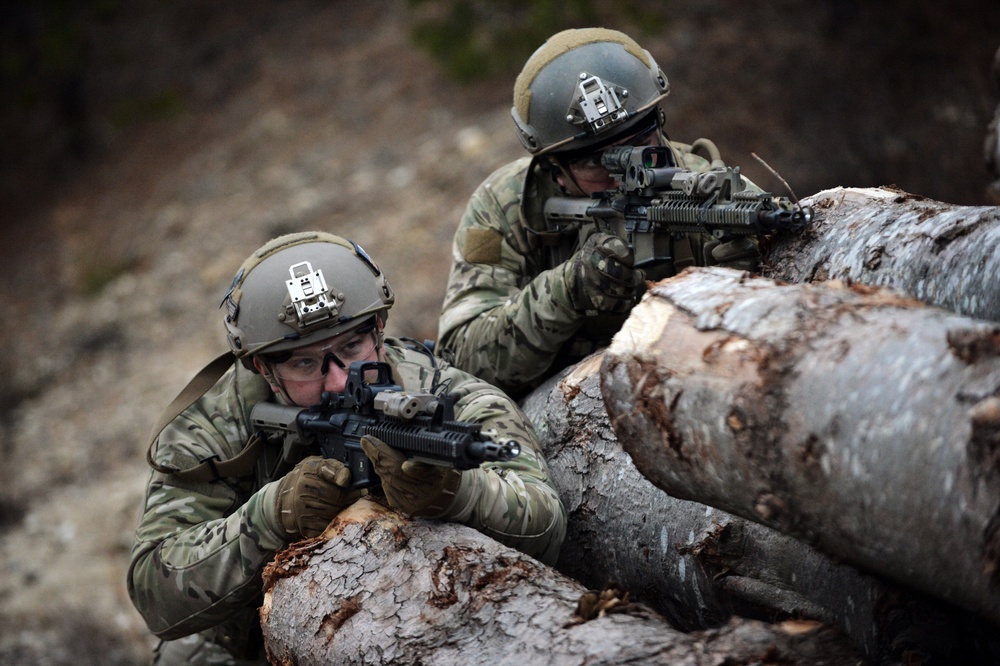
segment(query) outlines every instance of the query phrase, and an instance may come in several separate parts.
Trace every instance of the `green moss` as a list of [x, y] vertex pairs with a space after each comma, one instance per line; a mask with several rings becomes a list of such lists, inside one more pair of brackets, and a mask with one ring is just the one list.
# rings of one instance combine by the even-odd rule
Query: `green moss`
[[449, 76], [458, 82], [471, 82], [493, 76], [514, 77], [534, 50], [552, 34], [566, 28], [590, 26], [615, 27], [638, 36], [663, 28], [665, 21], [666, 3], [651, 4], [642, 0], [617, 0], [612, 2], [597, 0], [408, 0], [408, 7], [413, 17], [410, 39], [434, 58]]
[[156, 94], [142, 97], [133, 97], [120, 100], [115, 104], [110, 117], [113, 127], [121, 128], [136, 122], [151, 120], [176, 118], [182, 114], [184, 109], [184, 99], [180, 94], [173, 91], [164, 91]]
[[101, 294], [107, 286], [119, 277], [125, 274], [134, 267], [134, 261], [123, 259], [115, 259], [92, 257], [79, 268], [79, 281], [77, 288], [81, 295], [87, 297], [95, 297]]

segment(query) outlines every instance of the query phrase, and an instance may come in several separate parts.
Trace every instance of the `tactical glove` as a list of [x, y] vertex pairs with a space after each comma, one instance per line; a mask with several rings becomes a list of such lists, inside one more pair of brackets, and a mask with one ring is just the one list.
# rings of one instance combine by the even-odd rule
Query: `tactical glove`
[[362, 491], [348, 489], [351, 471], [338, 460], [313, 456], [304, 459], [279, 481], [275, 510], [279, 522], [289, 539], [309, 538], [317, 536], [323, 532], [335, 515], [361, 497]]
[[748, 237], [740, 237], [721, 244], [718, 239], [713, 239], [705, 243], [704, 248], [705, 266], [721, 266], [746, 271], [755, 272], [759, 270], [761, 255], [757, 242], [753, 239]]
[[401, 453], [374, 437], [366, 436], [361, 438], [361, 446], [381, 479], [382, 489], [390, 506], [414, 517], [440, 517], [450, 505], [460, 484], [462, 473], [454, 468], [409, 460]]
[[564, 265], [563, 277], [571, 307], [578, 312], [590, 315], [601, 312], [614, 313], [627, 313], [638, 299], [644, 276], [642, 271], [633, 269], [634, 256], [624, 241], [616, 236], [599, 232], [590, 236], [584, 244]]

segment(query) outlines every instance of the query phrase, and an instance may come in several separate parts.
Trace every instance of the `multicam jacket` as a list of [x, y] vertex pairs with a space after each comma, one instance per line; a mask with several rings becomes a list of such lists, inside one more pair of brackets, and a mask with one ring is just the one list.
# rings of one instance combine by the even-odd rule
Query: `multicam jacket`
[[[628, 315], [604, 314], [588, 317], [570, 308], [563, 284], [561, 266], [596, 229], [592, 222], [552, 229], [543, 218], [544, 201], [553, 196], [566, 196], [537, 159], [524, 157], [496, 170], [474, 192], [460, 221], [453, 243], [453, 260], [439, 324], [438, 340], [457, 366], [501, 388], [518, 398], [559, 370], [608, 344]], [[689, 235], [673, 241], [672, 255], [677, 272], [691, 265], [702, 265], [703, 236]], [[711, 166], [708, 161], [692, 152], [692, 146], [663, 139], [671, 147], [677, 166], [703, 172]], [[647, 274], [647, 279], [661, 279], [669, 274]]]
[[[255, 474], [208, 483], [184, 482], [154, 469], [149, 480], [143, 514], [138, 526], [128, 574], [128, 588], [131, 599], [153, 632], [168, 641], [199, 632], [243, 658], [260, 657], [258, 611], [262, 589], [262, 570], [277, 551], [288, 545], [274, 511], [277, 482], [259, 483]], [[521, 454], [510, 462], [486, 464], [463, 474], [457, 497], [442, 518], [467, 524], [494, 538], [548, 563], [554, 563], [565, 534], [567, 516], [550, 478], [536, 438], [522, 411], [501, 391], [441, 361], [409, 348], [390, 338], [384, 348], [396, 382], [407, 390], [426, 392], [441, 386], [456, 394], [455, 418], [495, 429], [502, 439], [514, 439], [521, 444]], [[250, 411], [257, 402], [275, 399], [264, 380], [237, 362], [213, 387], [174, 419], [160, 432], [153, 454], [157, 463], [187, 470], [214, 454], [227, 461], [240, 452], [250, 436]]]

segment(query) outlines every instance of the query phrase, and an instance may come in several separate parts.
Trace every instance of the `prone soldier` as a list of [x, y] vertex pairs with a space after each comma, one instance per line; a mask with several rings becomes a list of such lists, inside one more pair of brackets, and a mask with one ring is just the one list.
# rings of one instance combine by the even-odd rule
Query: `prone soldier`
[[[617, 187], [602, 160], [603, 152], [615, 146], [663, 146], [670, 166], [700, 173], [725, 166], [713, 142], [700, 138], [691, 145], [670, 140], [664, 130], [665, 117], [660, 105], [670, 92], [667, 78], [647, 50], [621, 32], [601, 28], [570, 29], [553, 35], [530, 57], [515, 81], [512, 114], [520, 140], [530, 154], [496, 170], [472, 193], [453, 241], [453, 260], [439, 324], [438, 340], [457, 366], [496, 385], [518, 398], [559, 370], [606, 346], [642, 293], [645, 279], [659, 280], [692, 265], [721, 265], [743, 270], [756, 270], [761, 256], [753, 236], [724, 239], [701, 233], [669, 233], [657, 251], [671, 260], [637, 269], [629, 240], [598, 226], [593, 219], [555, 220], [546, 216], [546, 201], [558, 197], [586, 198]], [[742, 178], [745, 193], [761, 192], [752, 182]]]
[[[409, 515], [463, 523], [547, 563], [554, 563], [566, 531], [566, 516], [529, 423], [513, 401], [496, 388], [441, 361], [424, 348], [384, 336], [384, 325], [395, 296], [383, 272], [358, 245], [328, 233], [312, 232], [281, 236], [264, 245], [243, 263], [222, 303], [230, 350], [200, 372], [165, 411], [154, 428], [147, 457], [152, 468], [127, 577], [129, 596], [153, 632], [161, 638], [154, 664], [265, 664], [258, 614], [262, 596], [262, 570], [277, 551], [298, 540], [319, 535], [337, 513], [367, 493], [381, 493], [389, 505]], [[344, 462], [306, 446], [289, 447], [258, 432], [251, 416], [256, 405], [267, 402], [303, 408], [323, 403], [325, 396], [344, 393], [350, 368], [363, 361], [390, 372], [399, 389], [446, 402], [457, 421], [474, 425], [500, 442], [517, 442], [516, 455], [494, 456], [482, 465], [446, 466], [411, 459], [370, 434], [359, 441], [380, 484], [368, 488], [356, 487]]]

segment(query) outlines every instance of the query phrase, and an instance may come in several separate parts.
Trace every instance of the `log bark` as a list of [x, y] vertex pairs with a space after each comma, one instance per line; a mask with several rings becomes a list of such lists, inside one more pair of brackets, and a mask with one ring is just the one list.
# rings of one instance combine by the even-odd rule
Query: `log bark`
[[743, 619], [717, 629], [690, 635], [674, 630], [655, 612], [611, 594], [601, 601], [579, 583], [465, 526], [425, 521], [411, 521], [379, 505], [364, 500], [340, 515], [321, 538], [302, 542], [279, 554], [265, 571], [265, 602], [260, 612], [269, 661], [275, 664], [489, 664], [745, 664], [763, 662], [789, 664], [858, 664], [859, 656], [831, 629], [809, 625], [778, 626]]
[[923, 654], [932, 663], [990, 663], [1000, 651], [995, 641], [981, 640], [991, 634], [981, 619], [839, 561], [794, 538], [762, 524], [695, 502], [671, 497], [641, 475], [616, 438], [601, 396], [600, 369], [604, 354], [596, 354], [552, 378], [523, 401], [522, 407], [536, 428], [558, 491], [569, 513], [568, 531], [556, 569], [594, 589], [613, 581], [667, 617], [673, 626], [689, 631], [720, 625], [733, 615], [761, 619], [804, 618], [838, 627], [873, 663], [901, 663]]
[[837, 188], [816, 194], [802, 201], [814, 207], [817, 219], [800, 235], [776, 237], [766, 254], [762, 276], [787, 282], [820, 282], [833, 279], [894, 288], [927, 303], [977, 318], [1000, 321], [1000, 218], [1000, 208], [987, 206], [959, 206], [938, 202], [890, 188]]
[[1000, 622], [1000, 327], [919, 304], [884, 290], [838, 285], [784, 285], [724, 268], [690, 270], [651, 288], [606, 352], [601, 372], [603, 396], [617, 436], [643, 475], [673, 496], [713, 506], [795, 536], [853, 564]]

